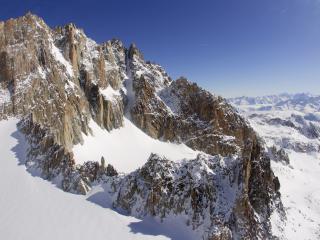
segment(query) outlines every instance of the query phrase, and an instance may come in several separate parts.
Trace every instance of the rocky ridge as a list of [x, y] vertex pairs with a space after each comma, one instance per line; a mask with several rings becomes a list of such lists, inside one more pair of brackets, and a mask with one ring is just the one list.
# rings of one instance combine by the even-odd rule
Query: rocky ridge
[[[188, 223], [206, 239], [263, 239], [271, 237], [269, 217], [276, 204], [281, 205], [279, 198], [279, 184], [270, 167], [270, 160], [262, 148], [259, 139], [246, 121], [222, 98], [214, 95], [183, 78], [173, 81], [160, 65], [145, 61], [142, 54], [133, 43], [128, 50], [119, 40], [112, 40], [99, 45], [89, 38], [73, 24], [50, 29], [40, 17], [30, 14], [0, 23], [0, 120], [13, 116], [21, 119], [19, 126], [21, 131], [26, 135], [30, 145], [27, 167], [41, 172], [43, 177], [56, 183], [66, 191], [86, 194], [93, 185], [101, 182], [111, 184], [115, 198], [114, 206], [126, 210], [135, 216], [142, 217], [150, 215], [164, 219], [166, 215], [184, 215]], [[119, 174], [111, 165], [105, 166], [104, 160], [100, 163], [88, 162], [82, 165], [77, 164], [72, 152], [72, 146], [83, 141], [82, 134], [92, 134], [88, 123], [92, 119], [107, 132], [122, 126], [124, 117], [129, 118], [134, 124], [151, 137], [165, 141], [182, 142], [193, 149], [205, 152], [196, 159], [189, 162], [176, 163], [153, 154], [144, 166], [132, 173], [125, 175]]]

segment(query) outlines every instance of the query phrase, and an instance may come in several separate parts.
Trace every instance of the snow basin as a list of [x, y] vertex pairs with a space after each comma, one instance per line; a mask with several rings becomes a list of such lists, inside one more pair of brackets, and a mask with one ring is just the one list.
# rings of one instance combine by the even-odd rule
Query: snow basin
[[[27, 170], [24, 164], [26, 157], [26, 152], [28, 145], [23, 135], [17, 129], [16, 124], [19, 120], [11, 119], [7, 121], [0, 121], [0, 187], [1, 191], [0, 198], [0, 239], [12, 240], [23, 239], [28, 239], [39, 240], [43, 239], [52, 240], [79, 240], [90, 239], [101, 240], [105, 239], [114, 240], [123, 239], [138, 240], [199, 239], [194, 234], [191, 229], [186, 227], [182, 221], [173, 220], [162, 224], [153, 219], [140, 220], [136, 218], [122, 215], [107, 207], [103, 207], [88, 200], [100, 189], [94, 189], [87, 196], [71, 194], [64, 192], [51, 183], [40, 178], [32, 176]], [[102, 201], [107, 202], [107, 198], [104, 194]]]
[[155, 153], [168, 159], [174, 161], [178, 161], [184, 159], [194, 159], [199, 152], [191, 149], [184, 144], [180, 144], [162, 141], [154, 139], [146, 134], [134, 125], [131, 121], [124, 117], [124, 126], [118, 129], [115, 129], [109, 132], [107, 130], [100, 128], [92, 119], [89, 125], [92, 130], [93, 134], [87, 136], [83, 134], [84, 142], [82, 145], [78, 144], [74, 146], [73, 151], [76, 162], [80, 164], [89, 161], [99, 161], [103, 155], [107, 163], [112, 164], [115, 168], [117, 170], [121, 172], [128, 173], [144, 165], [151, 153]]

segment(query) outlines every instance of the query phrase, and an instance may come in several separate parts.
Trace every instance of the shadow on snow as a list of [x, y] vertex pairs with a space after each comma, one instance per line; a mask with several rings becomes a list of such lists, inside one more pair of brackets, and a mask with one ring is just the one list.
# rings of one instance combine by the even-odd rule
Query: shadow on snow
[[[169, 238], [178, 240], [181, 239], [186, 240], [190, 239], [195, 239], [191, 230], [186, 227], [183, 223], [175, 221], [167, 221], [161, 222], [154, 218], [150, 217], [146, 217], [140, 221], [136, 222], [132, 222], [127, 226], [132, 230], [129, 230], [133, 233], [154, 236], [164, 236]], [[124, 211], [112, 207], [112, 201], [111, 196], [104, 185], [101, 185], [102, 189], [99, 191], [88, 196], [86, 200], [99, 206], [103, 208], [107, 208], [111, 209], [119, 214], [126, 216], [130, 216]], [[15, 156], [18, 161], [18, 165], [22, 166], [26, 164], [27, 154], [28, 148], [28, 144], [23, 133], [17, 130], [10, 135], [17, 140], [17, 144], [11, 149]], [[26, 168], [27, 171], [34, 177], [39, 177], [43, 179], [40, 171], [33, 170]]]

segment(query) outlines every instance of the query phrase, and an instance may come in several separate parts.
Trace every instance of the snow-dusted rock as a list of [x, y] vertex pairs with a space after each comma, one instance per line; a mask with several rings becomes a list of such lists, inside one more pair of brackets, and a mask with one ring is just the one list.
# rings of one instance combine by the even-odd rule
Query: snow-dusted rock
[[[126, 176], [114, 185], [115, 187], [116, 199], [114, 206], [125, 210], [130, 214], [137, 217], [154, 216], [159, 218], [165, 221], [166, 217], [177, 215], [183, 216], [185, 223], [201, 234], [204, 239], [217, 239], [248, 238], [253, 239], [259, 237], [264, 238], [268, 236], [267, 227], [262, 219], [255, 217], [253, 208], [249, 205], [242, 206], [247, 203], [244, 196], [246, 186], [239, 181], [243, 176], [241, 166], [239, 163], [240, 159], [233, 157], [227, 157], [203, 155], [199, 155], [196, 159], [179, 163], [175, 163], [166, 159], [153, 154], [142, 168]], [[242, 210], [246, 211], [245, 215]]]
[[[114, 203], [116, 207], [122, 208], [139, 217], [150, 215], [164, 219], [168, 214], [183, 217], [190, 226], [206, 239], [228, 239], [232, 238], [263, 239], [270, 237], [270, 225], [269, 219], [272, 207], [279, 203], [279, 183], [270, 168], [270, 161], [253, 129], [223, 98], [214, 95], [183, 78], [173, 81], [160, 65], [145, 61], [141, 52], [134, 44], [127, 49], [119, 40], [112, 40], [100, 45], [89, 38], [73, 24], [50, 29], [41, 18], [29, 13], [25, 16], [0, 23], [0, 119], [14, 116], [20, 119], [19, 128], [25, 135], [30, 147], [26, 164], [28, 171], [38, 171], [42, 177], [52, 181], [66, 191], [85, 194], [96, 184], [112, 182], [117, 198]], [[99, 127], [99, 133], [112, 135], [112, 131], [126, 129], [125, 122], [134, 123], [139, 129], [126, 133], [141, 135], [138, 140], [147, 139], [148, 150], [161, 145], [171, 156], [177, 156], [176, 150], [183, 149], [189, 156], [200, 150], [204, 153], [195, 159], [187, 161], [185, 156], [178, 162], [152, 155], [149, 161], [143, 159], [139, 160], [139, 169], [131, 173], [123, 174], [109, 164], [108, 158], [100, 164], [88, 158], [80, 164], [73, 152], [75, 145], [84, 144], [86, 137], [94, 137], [95, 131], [91, 126], [92, 122]], [[312, 129], [305, 125], [301, 130], [309, 136], [318, 134], [317, 128]], [[109, 142], [102, 142], [102, 147], [107, 149]], [[127, 152], [126, 146], [120, 146]], [[313, 121], [311, 114], [308, 121]], [[159, 141], [169, 141], [168, 144]]]

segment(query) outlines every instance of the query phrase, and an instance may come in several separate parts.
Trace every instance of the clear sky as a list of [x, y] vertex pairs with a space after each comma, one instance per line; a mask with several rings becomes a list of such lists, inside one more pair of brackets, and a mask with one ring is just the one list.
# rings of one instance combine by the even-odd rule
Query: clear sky
[[103, 1], [47, 0], [0, 0], [0, 20], [24, 15], [28, 10], [42, 17], [51, 26], [62, 25], [71, 22], [84, 29], [87, 35], [98, 42], [102, 42], [115, 37], [121, 39], [127, 46], [133, 41], [141, 49], [147, 59], [161, 64], [174, 79], [182, 75], [213, 92], [226, 96], [254, 95], [271, 94], [285, 92], [303, 92], [320, 93], [320, 0], [160, 0], [156, 1], [148, 0], [107, 0]]

